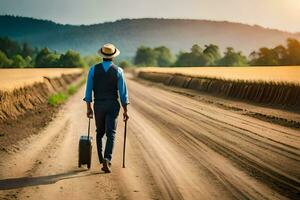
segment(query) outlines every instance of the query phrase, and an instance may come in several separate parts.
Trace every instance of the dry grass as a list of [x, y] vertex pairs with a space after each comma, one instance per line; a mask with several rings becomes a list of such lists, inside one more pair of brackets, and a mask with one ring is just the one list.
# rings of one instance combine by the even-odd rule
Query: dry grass
[[[67, 96], [67, 92], [71, 93], [75, 91], [70, 87], [73, 86], [76, 88], [80, 86], [77, 84], [82, 84], [82, 80], [78, 83], [80, 77], [82, 77], [82, 73], [75, 72], [70, 75], [69, 71], [63, 70], [60, 73], [64, 72], [69, 74], [63, 74], [58, 77], [59, 71], [58, 69], [57, 72], [53, 73], [47, 74], [47, 76], [51, 75], [51, 78], [42, 79], [42, 82], [38, 82], [35, 80], [40, 80], [34, 77], [20, 87], [18, 88], [14, 88], [16, 85], [13, 79], [7, 79], [9, 83], [4, 83], [7, 85], [12, 84], [9, 88], [13, 89], [9, 91], [0, 90], [0, 123], [7, 120], [16, 120], [20, 116], [26, 113], [30, 110], [35, 110], [35, 108], [48, 103], [51, 105], [55, 105], [63, 102], [65, 98], [64, 95]], [[28, 85], [24, 85], [32, 82], [32, 80], [36, 81], [35, 83]], [[22, 75], [18, 74], [21, 80]], [[42, 76], [39, 74], [35, 74], [39, 77]], [[31, 75], [38, 71], [32, 71], [33, 72]], [[62, 96], [61, 93], [65, 93]], [[25, 79], [26, 81], [29, 79]]]
[[138, 71], [149, 72], [165, 73], [170, 74], [177, 74], [194, 77], [209, 78], [213, 78], [225, 80], [241, 80], [255, 82], [257, 81], [262, 82], [280, 82], [287, 83], [300, 84], [300, 66], [287, 67], [286, 65], [281, 67], [187, 67], [163, 68], [153, 67], [143, 68], [139, 68]]
[[63, 74], [71, 74], [78, 73], [82, 72], [82, 69], [78, 68], [48, 68], [44, 69], [0, 69], [0, 90], [5, 91], [11, 91], [18, 88], [31, 85], [35, 83], [40, 83], [44, 81], [44, 77], [52, 78], [56, 77], [60, 77]]

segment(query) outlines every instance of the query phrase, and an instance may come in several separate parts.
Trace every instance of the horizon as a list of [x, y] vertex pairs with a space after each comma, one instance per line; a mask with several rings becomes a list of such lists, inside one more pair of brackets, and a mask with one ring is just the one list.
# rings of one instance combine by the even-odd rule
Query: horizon
[[105, 21], [88, 24], [77, 24], [63, 23], [52, 20], [51, 19], [37, 18], [29, 16], [25, 16], [9, 14], [0, 14], [0, 16], [16, 17], [33, 19], [36, 20], [48, 21], [59, 25], [79, 26], [90, 26], [108, 23], [112, 23], [123, 20], [135, 20], [150, 19], [169, 20], [186, 20], [203, 21], [207, 21], [220, 23], [224, 22], [225, 23], [229, 23], [245, 25], [250, 26], [255, 26], [263, 28], [277, 31], [286, 32], [294, 34], [300, 34], [300, 30], [298, 31], [293, 32], [293, 31], [284, 30], [272, 27], [268, 27], [257, 24], [250, 24], [241, 22], [224, 20], [201, 19], [185, 18], [169, 18], [155, 17], [151, 17], [131, 18], [122, 18], [116, 19], [109, 21]]
[[64, 0], [66, 1], [56, 0], [48, 1], [34, 0], [20, 1], [17, 5], [16, 1], [6, 0], [0, 0], [0, 15], [13, 15], [53, 21], [60, 24], [81, 25], [89, 25], [115, 21], [119, 19], [140, 19], [144, 18], [185, 19], [220, 21], [225, 21], [250, 25], [256, 25], [267, 28], [290, 32], [300, 32], [300, 28], [298, 24], [300, 17], [300, 2], [297, 0], [252, 0], [251, 2], [244, 0], [229, 0], [225, 2], [221, 2], [217, 0], [188, 0], [183, 2], [179, 0], [166, 0], [162, 1], [156, 0], [149, 1], [143, 0], [126, 0], [118, 2], [112, 2], [100, 0]]

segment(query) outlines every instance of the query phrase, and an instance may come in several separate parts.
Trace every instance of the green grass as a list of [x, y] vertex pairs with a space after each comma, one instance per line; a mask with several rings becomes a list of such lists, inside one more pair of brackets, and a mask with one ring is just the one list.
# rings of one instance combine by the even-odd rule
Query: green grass
[[48, 103], [53, 106], [57, 106], [57, 105], [61, 104], [66, 101], [68, 97], [65, 93], [61, 92], [59, 92], [59, 93], [51, 95], [48, 100]]
[[67, 95], [72, 95], [76, 93], [78, 89], [76, 86], [72, 85], [68, 88], [67, 93], [69, 94]]
[[85, 83], [86, 79], [82, 79], [78, 84], [69, 86], [65, 92], [61, 92], [51, 95], [48, 99], [48, 103], [52, 106], [56, 106], [65, 102], [68, 98], [70, 96], [76, 93], [81, 86]]

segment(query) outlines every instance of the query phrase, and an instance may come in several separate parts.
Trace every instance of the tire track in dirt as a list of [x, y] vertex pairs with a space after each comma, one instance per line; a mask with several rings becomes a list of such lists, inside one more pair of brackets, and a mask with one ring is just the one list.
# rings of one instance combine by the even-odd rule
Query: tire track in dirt
[[[177, 108], [179, 107], [174, 107], [174, 109], [170, 108], [173, 105], [169, 105], [169, 106], [168, 110], [172, 113], [174, 113], [176, 108], [177, 112], [180, 109], [180, 112], [175, 113], [187, 119], [196, 123], [209, 121], [209, 123], [211, 126], [215, 125], [215, 127], [221, 127], [222, 129], [226, 129], [226, 131], [231, 131], [232, 133], [236, 133], [235, 136], [238, 137], [243, 137], [255, 140], [255, 141], [259, 141], [260, 143], [267, 144], [272, 147], [277, 147], [273, 149], [275, 150], [280, 149], [279, 154], [283, 152], [280, 151], [286, 151], [290, 154], [294, 154], [296, 156], [293, 159], [299, 158], [300, 152], [299, 153], [300, 148], [297, 148], [295, 144], [295, 146], [288, 145], [276, 140], [271, 139], [271, 138], [260, 135], [248, 129], [243, 128], [239, 126], [235, 126], [232, 122], [228, 123], [225, 121], [220, 120], [216, 117], [214, 118], [207, 115], [194, 110], [197, 114], [203, 115], [206, 118], [202, 119], [198, 117], [200, 116], [198, 116], [193, 113], [185, 112], [185, 110], [183, 109]], [[276, 145], [263, 141], [262, 138], [266, 139], [287, 147], [291, 149], [289, 149], [280, 147], [279, 145], [274, 146]], [[291, 139], [300, 141], [298, 136], [294, 135], [295, 136]], [[269, 148], [266, 144], [264, 148]], [[254, 137], [261, 137], [261, 138], [257, 139]], [[288, 132], [284, 132], [284, 134], [288, 134]], [[228, 125], [229, 126], [224, 126], [224, 124]], [[285, 156], [289, 156], [287, 153]], [[293, 150], [297, 150], [298, 151], [293, 151]], [[240, 133], [242, 132], [243, 134]]]
[[163, 199], [196, 199], [200, 196], [204, 199], [210, 197], [210, 192], [213, 193], [217, 197], [221, 198], [222, 192], [212, 189], [210, 181], [200, 183], [197, 177], [205, 178], [202, 173], [197, 166], [193, 166], [190, 160], [187, 160], [182, 152], [176, 146], [171, 140], [171, 142], [162, 135], [160, 135], [163, 131], [160, 126], [158, 128], [155, 122], [149, 120], [147, 115], [147, 119], [141, 115], [139, 110], [133, 109], [132, 118], [138, 119], [141, 125], [138, 124], [137, 121], [133, 121], [132, 135], [134, 133], [144, 148], [140, 149], [144, 156], [148, 161], [148, 163], [158, 185], [163, 193]]
[[[225, 136], [218, 134], [219, 135], [213, 134], [220, 131], [234, 133], [237, 139], [244, 142], [248, 140], [249, 143], [253, 143], [256, 148], [258, 139], [255, 140], [248, 136], [248, 135], [253, 133], [246, 128], [245, 128], [239, 132], [225, 126], [231, 125], [224, 121], [223, 125], [219, 123], [212, 123], [209, 119], [212, 117], [207, 117], [202, 121], [206, 121], [200, 126], [204, 126], [207, 130], [214, 128], [208, 133], [216, 138], [212, 138], [206, 136], [204, 137], [200, 130], [194, 129], [193, 128], [192, 135], [203, 143], [228, 159], [230, 159], [235, 163], [237, 163], [242, 170], [246, 170], [251, 175], [267, 183], [271, 187], [289, 197], [293, 198], [299, 195], [299, 179], [279, 171], [275, 168], [269, 168], [270, 162], [259, 162], [253, 158], [257, 154], [245, 151], [241, 151], [236, 148], [232, 148], [232, 144], [238, 146], [238, 143], [233, 140], [228, 140], [224, 143]], [[162, 98], [168, 96], [164, 95], [159, 96], [159, 93], [153, 94], [154, 98], [147, 98], [146, 103], [142, 102], [132, 102], [136, 104], [143, 104], [138, 107], [140, 112], [144, 112], [144, 115], [148, 116], [153, 115], [153, 120], [158, 121], [164, 124], [169, 124], [172, 120], [165, 116], [170, 116], [175, 113], [178, 117], [184, 115], [185, 119], [194, 122], [194, 124], [186, 121], [184, 126], [180, 128], [186, 127], [186, 132], [190, 132], [193, 126], [199, 128], [199, 116], [195, 116], [195, 114], [190, 112], [186, 112], [178, 106], [174, 106], [177, 112], [172, 111], [173, 104], [167, 102], [168, 98], [165, 98], [157, 103], [158, 96]], [[267, 142], [261, 142], [262, 148], [271, 150], [271, 154], [277, 153], [281, 154], [282, 149], [275, 149], [279, 146], [277, 145], [270, 146], [274, 149], [270, 149]], [[180, 121], [184, 124], [182, 118], [168, 126], [169, 130], [180, 127]], [[299, 151], [294, 153], [295, 161], [299, 161]], [[135, 96], [143, 96], [142, 89], [136, 89], [138, 94]], [[299, 170], [292, 174], [293, 175], [299, 176]], [[294, 163], [293, 167], [296, 169], [299, 162]], [[248, 132], [245, 138], [243, 132]], [[286, 154], [288, 155], [292, 152], [286, 151]], [[185, 105], [186, 104], [183, 100], [181, 104]], [[263, 180], [267, 177], [270, 181]], [[275, 181], [274, 188], [272, 185], [274, 180]], [[149, 104], [147, 109], [145, 104]], [[150, 107], [156, 108], [151, 110]], [[202, 135], [202, 139], [198, 137]], [[146, 97], [141, 99], [146, 100]], [[219, 122], [223, 121], [215, 120]], [[249, 138], [252, 140], [249, 142]], [[293, 148], [297, 150], [299, 148]]]
[[[207, 173], [209, 173], [209, 177], [206, 177], [204, 182], [203, 183], [207, 184], [213, 181], [210, 180], [216, 180], [220, 179], [220, 174], [215, 172], [213, 169], [215, 168], [214, 165], [210, 166], [203, 164], [204, 159], [200, 157], [199, 159], [199, 155], [200, 156], [199, 152], [195, 152], [195, 150], [191, 150], [191, 143], [190, 141], [186, 141], [186, 136], [181, 136], [183, 137], [176, 137], [176, 142], [174, 140], [173, 143], [178, 143], [177, 144], [177, 145], [183, 148], [187, 154], [189, 154], [192, 160], [196, 160], [200, 161], [197, 164], [198, 170], [203, 171]], [[237, 186], [239, 181], [238, 181], [233, 185], [230, 181], [226, 181], [226, 176], [224, 177], [223, 175], [223, 179], [220, 182], [214, 181], [216, 183], [211, 183], [209, 184], [214, 184], [216, 185], [210, 187], [215, 187], [215, 191], [216, 193], [216, 189], [218, 194], [224, 194], [220, 197], [215, 199], [233, 199], [231, 198], [237, 196], [238, 199], [246, 197], [245, 195], [245, 191], [239, 191]], [[159, 121], [164, 124], [164, 121], [158, 118], [154, 118], [153, 120], [155, 121]], [[188, 168], [187, 166], [183, 165], [182, 167], [187, 171], [191, 170], [191, 167]], [[178, 165], [180, 165], [182, 159], [184, 158], [178, 157]], [[174, 139], [174, 136], [170, 135], [167, 136], [170, 136], [169, 140]], [[200, 193], [199, 192], [199, 196], [203, 197], [203, 199], [205, 199], [204, 195]], [[227, 188], [231, 193], [224, 191]], [[171, 127], [174, 128], [174, 124], [172, 124]], [[145, 114], [148, 118], [149, 118], [149, 115]], [[235, 187], [230, 187], [230, 185], [232, 185]], [[160, 129], [164, 129], [161, 126]], [[172, 176], [170, 173], [168, 176]], [[200, 185], [202, 184], [198, 184], [196, 187]], [[201, 154], [202, 152], [203, 154], [203, 148], [202, 150]], [[197, 178], [196, 174], [194, 174]], [[207, 190], [205, 190], [208, 194]], [[141, 110], [138, 111], [141, 112]], [[199, 146], [199, 144], [196, 145]], [[173, 185], [175, 184], [174, 182]], [[250, 196], [249, 194], [248, 197]]]

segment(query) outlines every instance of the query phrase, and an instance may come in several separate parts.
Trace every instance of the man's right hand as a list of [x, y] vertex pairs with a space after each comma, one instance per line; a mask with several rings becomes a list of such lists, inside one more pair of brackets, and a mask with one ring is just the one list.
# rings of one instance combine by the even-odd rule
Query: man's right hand
[[128, 110], [124, 111], [123, 116], [123, 121], [126, 122], [129, 118], [128, 113], [127, 115], [127, 111]]
[[93, 118], [93, 110], [90, 108], [88, 108], [87, 111], [87, 117], [89, 118]]

